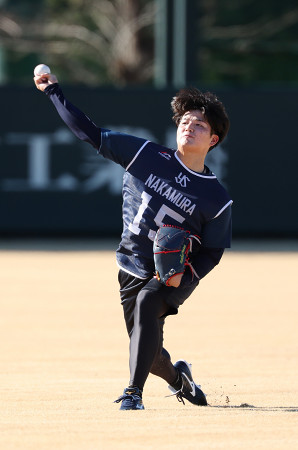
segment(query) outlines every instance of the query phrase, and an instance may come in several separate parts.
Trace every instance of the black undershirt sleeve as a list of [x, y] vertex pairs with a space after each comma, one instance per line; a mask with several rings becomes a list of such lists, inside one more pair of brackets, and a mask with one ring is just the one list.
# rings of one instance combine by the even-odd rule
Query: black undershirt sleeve
[[81, 111], [73, 105], [65, 98], [58, 82], [47, 87], [44, 92], [52, 102], [61, 118], [70, 129], [79, 139], [87, 142], [97, 149], [99, 149], [101, 142], [101, 130]]
[[224, 248], [209, 248], [201, 247], [200, 251], [192, 258], [191, 264], [196, 272], [200, 279], [204, 277], [219, 263], [224, 252]]

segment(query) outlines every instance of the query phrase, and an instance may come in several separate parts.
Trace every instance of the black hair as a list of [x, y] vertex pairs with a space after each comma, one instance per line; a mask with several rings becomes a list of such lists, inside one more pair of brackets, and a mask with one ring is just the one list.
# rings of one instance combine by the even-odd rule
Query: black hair
[[202, 92], [195, 87], [181, 89], [172, 100], [171, 103], [172, 110], [174, 114], [173, 119], [177, 126], [178, 126], [184, 114], [189, 111], [194, 110], [201, 110], [211, 127], [212, 134], [216, 134], [219, 138], [219, 141], [213, 146], [209, 150], [213, 148], [224, 139], [228, 132], [230, 123], [227, 113], [223, 104], [216, 96], [210, 92]]

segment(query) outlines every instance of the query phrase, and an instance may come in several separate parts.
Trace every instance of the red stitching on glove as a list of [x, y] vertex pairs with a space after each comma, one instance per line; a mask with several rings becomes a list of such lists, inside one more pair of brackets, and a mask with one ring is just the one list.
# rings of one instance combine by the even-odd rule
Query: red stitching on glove
[[[167, 224], [163, 224], [162, 228], [163, 227], [170, 227], [185, 231], [186, 232], [191, 234], [191, 231], [185, 229], [181, 227], [174, 225]], [[194, 234], [191, 235], [195, 237], [196, 237], [200, 239], [202, 238], [198, 235]]]
[[182, 230], [188, 233], [190, 233], [190, 231], [188, 230], [186, 230], [183, 228], [175, 225], [163, 224], [163, 227], [170, 227]]

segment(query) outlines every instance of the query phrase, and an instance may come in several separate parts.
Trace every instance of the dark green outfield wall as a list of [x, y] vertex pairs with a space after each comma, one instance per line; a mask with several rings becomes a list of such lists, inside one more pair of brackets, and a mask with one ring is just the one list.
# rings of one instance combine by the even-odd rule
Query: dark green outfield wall
[[[93, 148], [77, 140], [64, 125], [46, 96], [34, 88], [2, 87], [0, 91], [1, 100], [0, 143], [0, 233], [5, 234], [75, 234], [98, 235], [121, 234], [121, 189], [122, 169], [98, 156]], [[297, 126], [298, 116], [298, 90], [283, 89], [275, 90], [241, 89], [230, 90], [216, 89], [216, 93], [225, 103], [231, 119], [231, 129], [228, 137], [222, 146], [210, 153], [208, 164], [228, 189], [234, 201], [233, 212], [233, 236], [297, 236], [298, 224], [298, 176], [297, 172], [298, 162]], [[171, 120], [170, 101], [175, 92], [171, 90], [133, 89], [125, 90], [74, 88], [64, 87], [65, 96], [90, 116], [97, 125], [126, 132], [150, 139], [175, 148], [175, 127]]]

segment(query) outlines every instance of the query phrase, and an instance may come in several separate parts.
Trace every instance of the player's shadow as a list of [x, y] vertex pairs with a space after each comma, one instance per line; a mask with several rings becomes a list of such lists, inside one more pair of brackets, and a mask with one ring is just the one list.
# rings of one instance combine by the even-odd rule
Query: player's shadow
[[256, 411], [265, 412], [298, 412], [298, 406], [290, 406], [286, 407], [280, 406], [274, 406], [270, 407], [258, 406], [251, 405], [247, 403], [243, 403], [239, 405], [211, 405], [207, 405], [212, 408], [223, 409], [239, 409]]

